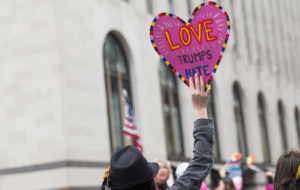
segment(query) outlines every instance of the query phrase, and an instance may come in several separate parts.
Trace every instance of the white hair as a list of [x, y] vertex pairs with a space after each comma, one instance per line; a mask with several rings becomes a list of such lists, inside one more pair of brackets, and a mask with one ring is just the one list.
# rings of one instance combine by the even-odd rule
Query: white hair
[[169, 174], [173, 173], [172, 172], [171, 165], [170, 161], [160, 158], [156, 158], [156, 160], [155, 158], [153, 162], [157, 162], [156, 163], [159, 161], [165, 162], [169, 171]]

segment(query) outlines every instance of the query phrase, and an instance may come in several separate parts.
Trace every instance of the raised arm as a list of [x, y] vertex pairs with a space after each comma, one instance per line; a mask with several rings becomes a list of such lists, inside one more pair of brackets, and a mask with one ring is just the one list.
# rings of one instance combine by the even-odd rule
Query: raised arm
[[188, 167], [181, 177], [179, 177], [171, 188], [171, 190], [199, 190], [201, 186], [202, 182], [207, 176], [212, 168], [213, 162], [213, 154], [212, 147], [214, 143], [213, 136], [213, 125], [211, 120], [207, 119], [207, 106], [210, 90], [210, 86], [205, 93], [204, 81], [202, 75], [199, 82], [199, 77], [196, 72], [195, 79], [195, 87], [191, 77], [189, 81], [190, 85], [192, 105], [193, 105], [195, 111], [195, 115], [197, 120], [194, 123], [194, 128], [193, 135], [195, 140], [194, 143], [194, 158], [190, 162]]

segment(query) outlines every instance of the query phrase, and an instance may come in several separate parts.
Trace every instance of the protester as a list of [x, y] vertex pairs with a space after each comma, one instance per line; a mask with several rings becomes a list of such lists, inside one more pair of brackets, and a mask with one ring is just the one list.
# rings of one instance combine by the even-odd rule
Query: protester
[[154, 180], [156, 187], [158, 187], [159, 190], [167, 190], [171, 187], [168, 187], [167, 182], [168, 179], [171, 172], [171, 170], [166, 161], [162, 160], [163, 159], [159, 159], [155, 162], [159, 164], [159, 170], [157, 174], [154, 178]]
[[229, 170], [228, 169], [229, 175], [230, 179], [231, 178], [235, 188], [235, 190], [241, 190], [243, 186], [242, 173], [242, 171], [239, 167], [235, 166], [231, 166]]
[[[213, 125], [211, 120], [207, 119], [207, 105], [210, 91], [210, 87], [205, 91], [204, 79], [201, 75], [200, 80], [197, 73], [195, 75], [195, 86], [192, 78], [189, 79], [189, 83], [190, 87], [192, 104], [194, 108], [195, 114], [197, 120], [194, 123], [193, 137], [195, 138], [194, 145], [194, 157], [190, 162], [188, 167], [182, 176], [176, 180], [170, 190], [182, 190], [186, 189], [191, 190], [199, 190], [203, 180], [208, 176], [213, 164], [213, 156], [212, 147], [214, 143], [213, 136]], [[159, 165], [156, 163], [149, 163], [135, 146], [127, 146], [122, 148], [112, 155], [109, 168], [103, 178], [102, 190], [109, 188], [113, 190], [123, 189], [124, 190], [154, 190], [156, 189], [153, 178], [155, 177], [159, 170]]]
[[274, 182], [273, 173], [269, 171], [268, 170], [265, 174], [267, 177], [267, 184], [265, 186], [265, 190], [273, 190], [274, 188], [274, 184], [273, 186]]
[[229, 175], [229, 176], [231, 179], [236, 190], [241, 190], [242, 188], [242, 171], [239, 167], [235, 166], [231, 166], [228, 171]]
[[225, 178], [221, 178], [219, 182], [219, 186], [214, 189], [215, 190], [235, 190], [235, 187], [231, 178], [229, 177], [223, 177]]
[[274, 190], [299, 190], [300, 188], [300, 152], [295, 150], [294, 150], [283, 153], [278, 160], [276, 165], [276, 169], [274, 181]]

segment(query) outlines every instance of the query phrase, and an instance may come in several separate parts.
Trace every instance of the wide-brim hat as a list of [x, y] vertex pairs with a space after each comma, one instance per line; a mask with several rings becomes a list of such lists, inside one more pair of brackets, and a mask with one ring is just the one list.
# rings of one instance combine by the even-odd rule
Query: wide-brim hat
[[122, 148], [112, 155], [110, 163], [110, 169], [108, 177], [108, 187], [112, 189], [123, 189], [132, 187], [139, 184], [143, 183], [152, 179], [156, 176], [159, 170], [159, 165], [156, 163], [149, 163], [142, 154], [136, 147], [132, 146], [127, 146]]

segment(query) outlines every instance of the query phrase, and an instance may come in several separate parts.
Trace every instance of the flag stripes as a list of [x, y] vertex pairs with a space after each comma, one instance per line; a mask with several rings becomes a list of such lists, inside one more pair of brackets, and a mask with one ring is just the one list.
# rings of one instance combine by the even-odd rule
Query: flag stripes
[[134, 142], [134, 144], [143, 154], [143, 147], [141, 142], [140, 139], [136, 124], [135, 122], [133, 110], [132, 110], [129, 102], [129, 98], [127, 93], [126, 90], [123, 90], [123, 94], [125, 98], [126, 102], [125, 111], [125, 117], [123, 127], [123, 134], [125, 134], [133, 138]]

